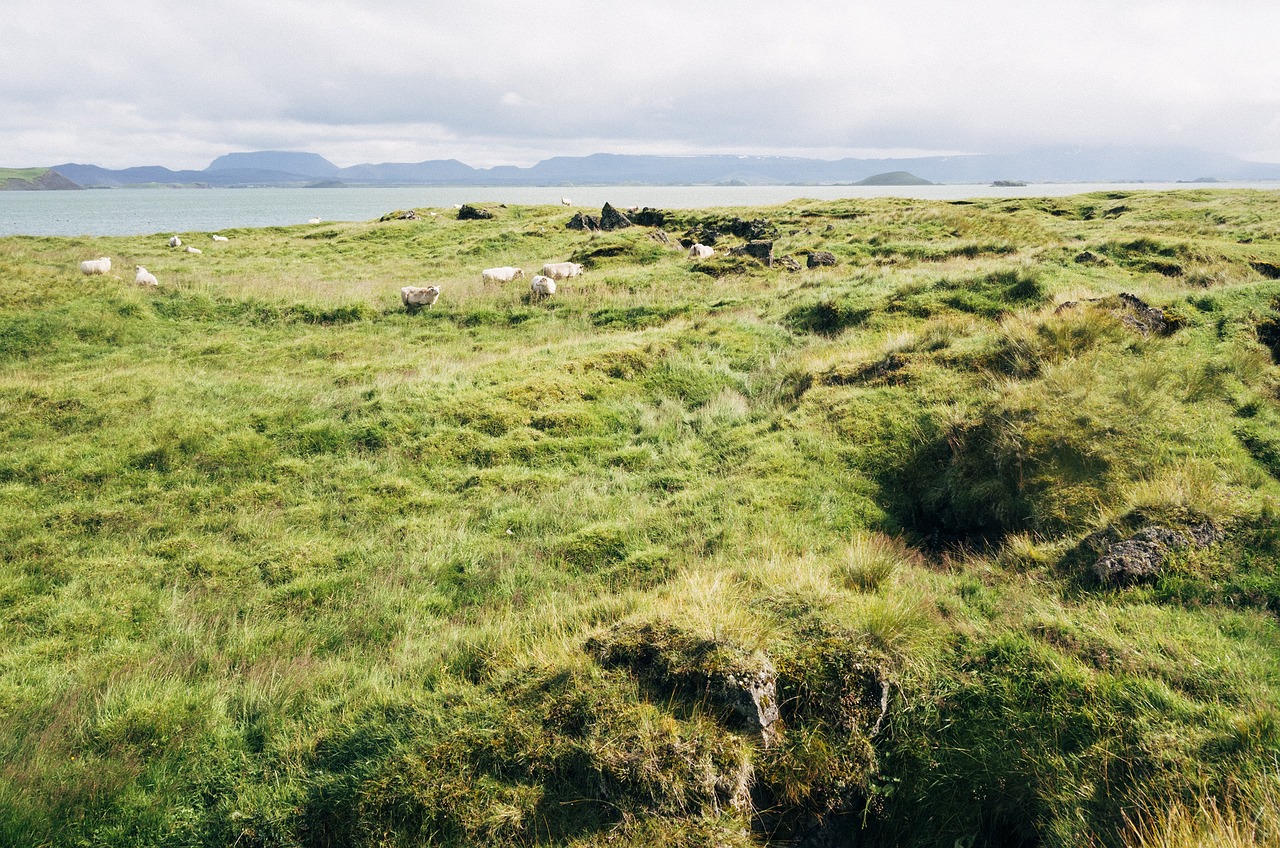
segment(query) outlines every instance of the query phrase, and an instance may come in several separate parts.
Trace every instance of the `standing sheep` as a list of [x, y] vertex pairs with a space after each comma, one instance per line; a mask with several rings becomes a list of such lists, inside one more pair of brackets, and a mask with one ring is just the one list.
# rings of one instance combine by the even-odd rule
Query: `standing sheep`
[[581, 274], [584, 270], [584, 266], [580, 264], [571, 262], [562, 262], [558, 263], [548, 263], [543, 266], [541, 274], [554, 280], [565, 279], [575, 277]]
[[401, 288], [401, 294], [402, 302], [408, 311], [414, 311], [423, 306], [431, 307], [439, 297], [440, 291], [438, 286], [417, 287], [413, 286], [406, 286]]
[[493, 268], [482, 270], [482, 283], [501, 283], [510, 282], [516, 279], [524, 277], [524, 273], [522, 269], [510, 266]]
[[535, 275], [532, 279], [530, 285], [531, 295], [534, 300], [540, 300], [555, 294], [556, 288], [556, 284], [554, 280], [549, 277], [541, 275]]
[[688, 257], [692, 259], [703, 259], [711, 257], [715, 252], [713, 248], [699, 243], [695, 243], [689, 248]]
[[177, 235], [173, 235], [168, 242], [169, 247], [181, 247], [183, 243], [181, 239]]

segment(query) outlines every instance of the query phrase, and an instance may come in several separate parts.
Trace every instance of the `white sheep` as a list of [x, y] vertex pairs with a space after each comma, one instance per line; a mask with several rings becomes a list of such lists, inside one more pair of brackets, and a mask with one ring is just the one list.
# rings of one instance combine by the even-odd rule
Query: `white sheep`
[[98, 259], [85, 261], [80, 264], [80, 269], [83, 274], [88, 275], [103, 275], [109, 273], [111, 268], [111, 261], [109, 257], [102, 257]]
[[321, 219], [318, 217], [313, 217], [308, 220], [307, 224], [317, 224], [321, 223]]
[[695, 243], [689, 248], [688, 257], [692, 259], [703, 259], [711, 257], [715, 252], [713, 248], [699, 243]]
[[192, 254], [201, 254], [203, 250], [190, 246], [186, 247], [186, 252]]
[[143, 266], [137, 264], [136, 268], [135, 283], [139, 285], [146, 285], [152, 287], [158, 286], [158, 279]]
[[541, 273], [545, 276], [557, 280], [575, 277], [581, 274], [584, 270], [584, 266], [580, 264], [571, 262], [562, 262], [558, 263], [548, 263], [543, 266]]
[[182, 246], [183, 242], [177, 235], [173, 235], [168, 242], [169, 247], [178, 247]]
[[524, 276], [523, 270], [519, 268], [510, 266], [505, 266], [494, 268], [486, 269], [482, 271], [482, 283], [507, 283]]
[[560, 203], [565, 206], [572, 206], [572, 201], [567, 197], [561, 197]]
[[228, 242], [230, 238], [217, 234], [212, 235], [212, 240], [216, 242]]
[[419, 287], [411, 286], [401, 287], [401, 294], [402, 302], [406, 308], [412, 311], [422, 306], [431, 307], [439, 297], [440, 289], [436, 286]]
[[543, 299], [556, 293], [556, 284], [554, 280], [549, 277], [541, 275], [535, 275], [532, 279], [530, 285], [531, 294], [534, 299]]

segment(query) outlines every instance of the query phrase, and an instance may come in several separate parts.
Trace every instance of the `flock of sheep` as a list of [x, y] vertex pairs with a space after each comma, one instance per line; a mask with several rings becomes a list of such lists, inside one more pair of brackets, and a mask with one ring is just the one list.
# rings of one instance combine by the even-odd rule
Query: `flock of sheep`
[[[101, 257], [97, 259], [80, 262], [80, 271], [87, 276], [108, 274], [111, 269], [111, 257]], [[142, 265], [136, 265], [135, 270], [135, 284], [153, 287], [158, 287], [158, 279]], [[177, 235], [173, 235], [168, 241], [169, 247], [174, 248], [183, 247], [183, 242]], [[228, 242], [230, 238], [220, 235], [214, 234], [211, 239], [216, 242]], [[193, 246], [186, 246], [186, 252], [193, 254], [201, 254], [202, 250]]]
[[[530, 282], [530, 294], [536, 300], [541, 300], [556, 293], [556, 281], [576, 277], [583, 272], [585, 266], [572, 262], [545, 263], [540, 274], [535, 274]], [[406, 308], [412, 310], [425, 306], [430, 307], [435, 303], [440, 294], [440, 287], [433, 285], [424, 287], [406, 286], [401, 288], [401, 299]], [[505, 266], [482, 270], [481, 279], [483, 283], [508, 283], [525, 276], [523, 269], [510, 266]]]
[[[533, 299], [541, 300], [556, 294], [556, 281], [576, 277], [584, 271], [584, 265], [568, 261], [546, 263], [539, 274], [535, 274], [530, 282], [530, 294]], [[407, 310], [433, 306], [440, 296], [440, 286], [432, 285], [423, 287], [405, 286], [401, 288], [401, 300]], [[483, 284], [508, 283], [524, 277], [524, 270], [510, 265], [482, 270], [481, 277]], [[81, 262], [80, 269], [84, 275], [106, 275], [112, 269], [110, 256]], [[135, 284], [158, 287], [158, 279], [141, 264], [135, 267]], [[688, 251], [689, 258], [702, 259], [714, 254], [713, 248], [695, 243]], [[183, 242], [176, 234], [167, 241], [170, 248], [183, 247]], [[216, 242], [228, 242], [230, 238], [213, 233], [212, 240]], [[187, 253], [202, 254], [201, 250], [192, 246], [186, 246]], [[562, 205], [570, 205], [569, 198], [561, 198]], [[308, 223], [318, 223], [320, 219], [314, 219]]]

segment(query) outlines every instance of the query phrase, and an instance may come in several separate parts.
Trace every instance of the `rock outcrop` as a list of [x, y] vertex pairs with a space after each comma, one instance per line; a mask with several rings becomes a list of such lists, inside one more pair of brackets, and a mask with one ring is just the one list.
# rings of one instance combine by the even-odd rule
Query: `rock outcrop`
[[730, 255], [744, 255], [755, 259], [767, 267], [771, 267], [773, 263], [773, 257], [772, 252], [773, 242], [766, 240], [753, 240], [742, 246], [730, 249]]
[[[1211, 521], [1204, 521], [1178, 529], [1155, 524], [1144, 527], [1126, 538], [1111, 541], [1093, 566], [1094, 573], [1103, 583], [1131, 583], [1154, 579], [1160, 575], [1170, 554], [1180, 550], [1206, 547], [1223, 539], [1222, 531]], [[1109, 529], [1087, 539], [1086, 544], [1097, 546], [1118, 535], [1115, 530]]]
[[632, 221], [625, 215], [610, 204], [606, 202], [602, 208], [599, 223], [600, 230], [611, 231], [626, 228], [633, 226]]

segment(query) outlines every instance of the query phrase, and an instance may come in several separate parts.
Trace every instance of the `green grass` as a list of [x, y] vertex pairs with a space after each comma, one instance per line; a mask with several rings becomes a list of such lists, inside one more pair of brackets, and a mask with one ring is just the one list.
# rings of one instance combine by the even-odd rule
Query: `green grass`
[[[943, 203], [898, 199], [796, 202], [773, 208], [667, 212], [669, 236], [720, 231], [719, 249], [741, 243], [760, 217], [776, 233], [775, 256], [830, 250], [840, 264], [792, 273], [744, 259], [697, 266], [642, 227], [599, 235], [566, 230], [561, 208], [508, 206], [492, 221], [433, 219], [228, 231], [229, 243], [183, 232], [204, 254], [175, 253], [163, 237], [0, 238], [0, 727], [0, 846], [765, 845], [827, 839], [916, 846], [1189, 844], [1207, 832], [1262, 845], [1275, 834], [1280, 729], [1280, 375], [1275, 352], [1280, 310], [1280, 194], [1198, 190]], [[1092, 532], [1212, 519], [1224, 541], [1173, 555], [1152, 581], [1101, 585], [1088, 559]], [[726, 683], [767, 662], [775, 671], [783, 734], [770, 745], [723, 702]], [[530, 302], [525, 283], [483, 285], [480, 269], [572, 259], [590, 267], [544, 302]], [[432, 283], [443, 290], [434, 308], [406, 314], [397, 289]], [[1164, 310], [1166, 330], [1146, 332], [1121, 292]], [[79, 261], [109, 254], [116, 274], [83, 278]], [[134, 263], [160, 278], [156, 292], [132, 285]]]

